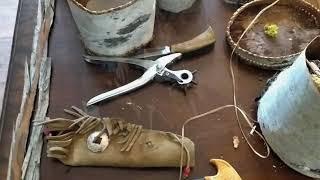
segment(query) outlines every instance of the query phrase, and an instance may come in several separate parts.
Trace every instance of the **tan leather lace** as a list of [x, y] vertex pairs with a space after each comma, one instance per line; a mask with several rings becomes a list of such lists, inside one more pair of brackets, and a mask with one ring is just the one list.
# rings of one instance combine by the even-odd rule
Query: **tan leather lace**
[[[71, 128], [78, 124], [79, 128], [74, 134], [84, 134], [93, 129], [100, 123], [104, 126], [102, 129], [97, 137], [97, 138], [101, 136], [107, 129], [108, 136], [114, 135], [118, 135], [124, 138], [116, 143], [125, 144], [120, 151], [130, 151], [132, 147], [139, 137], [141, 135], [143, 127], [139, 125], [128, 123], [120, 119], [116, 119], [104, 118], [103, 119], [91, 116], [86, 113], [80, 109], [74, 106], [72, 106], [73, 111], [65, 109], [65, 112], [79, 118], [73, 121], [75, 122], [67, 128]], [[174, 138], [178, 143], [182, 145], [182, 138], [180, 138], [176, 135], [172, 133], [168, 132], [167, 134]], [[190, 155], [189, 151], [186, 146], [183, 145], [187, 155], [187, 164], [190, 165]]]
[[[73, 120], [61, 118], [53, 119], [37, 124], [38, 125], [47, 125], [50, 131], [58, 131], [58, 134], [49, 136], [46, 138], [53, 140], [48, 150], [48, 154], [50, 154], [56, 157], [64, 158], [68, 151], [63, 147], [56, 147], [65, 144], [70, 145], [73, 136], [78, 134], [79, 135], [83, 135], [95, 129], [99, 126], [103, 127], [102, 128], [99, 133], [96, 137], [94, 141], [98, 139], [103, 133], [107, 132], [109, 136], [116, 135], [124, 138], [120, 140], [116, 143], [123, 144], [120, 152], [129, 152], [141, 134], [143, 126], [124, 122], [124, 121], [120, 119], [102, 118], [91, 116], [86, 113], [80, 109], [72, 105], [72, 110], [63, 110], [67, 113], [78, 118]], [[67, 141], [68, 143], [64, 142]], [[52, 152], [53, 154], [49, 153]]]
[[[101, 127], [100, 133], [96, 136], [96, 140], [105, 133], [107, 133], [109, 137], [114, 136], [120, 137], [116, 143], [122, 144], [120, 152], [129, 152], [142, 133], [143, 127], [139, 125], [128, 123], [120, 119], [110, 118], [100, 118], [89, 115], [80, 109], [72, 105], [72, 110], [63, 110], [67, 113], [76, 117], [78, 119], [66, 119], [62, 118], [52, 119], [47, 120], [36, 125], [46, 125], [50, 131], [54, 131], [59, 133], [56, 135], [51, 135], [47, 136], [48, 141], [47, 156], [59, 159], [63, 159], [66, 158], [69, 152], [68, 147], [72, 142], [74, 135], [83, 135], [95, 130], [99, 127]], [[182, 146], [186, 153], [187, 159], [187, 168], [190, 164], [190, 153], [187, 147], [183, 143], [183, 138], [173, 133], [167, 132], [166, 134], [170, 136], [176, 142]]]
[[[103, 124], [103, 128], [102, 129], [97, 137], [100, 137], [105, 131], [106, 129], [109, 136], [114, 135], [119, 135], [124, 137], [123, 139], [117, 142], [117, 143], [124, 144], [121, 150], [122, 152], [125, 151], [130, 151], [134, 144], [137, 140], [141, 134], [142, 130], [143, 127], [141, 125], [137, 125], [129, 123], [125, 123], [122, 119], [117, 119], [103, 118], [103, 121], [99, 118], [94, 117], [90, 116], [77, 107], [72, 106], [73, 111], [67, 110], [65, 109], [64, 111], [79, 118], [77, 123], [83, 122], [79, 129], [78, 130], [79, 132], [83, 132], [81, 128], [86, 128], [84, 132], [88, 132], [92, 128], [83, 126], [89, 119], [95, 120], [95, 119]], [[187, 155], [187, 166], [189, 166], [190, 162], [190, 155], [189, 151], [186, 146], [182, 144], [182, 138], [180, 138], [176, 135], [172, 133], [168, 132], [167, 134], [174, 138], [178, 143], [182, 145]], [[87, 119], [83, 119], [81, 118], [85, 118], [88, 117]]]

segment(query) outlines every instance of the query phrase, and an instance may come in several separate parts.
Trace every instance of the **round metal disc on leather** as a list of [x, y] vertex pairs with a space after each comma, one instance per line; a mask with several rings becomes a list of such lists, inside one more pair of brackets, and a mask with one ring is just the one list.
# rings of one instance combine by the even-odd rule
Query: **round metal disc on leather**
[[105, 133], [104, 133], [99, 137], [101, 138], [97, 138], [96, 142], [94, 142], [95, 137], [99, 135], [97, 134], [101, 133], [97, 131], [89, 135], [88, 139], [87, 140], [87, 146], [89, 150], [95, 153], [102, 152], [108, 147], [109, 143], [109, 139], [107, 134]]

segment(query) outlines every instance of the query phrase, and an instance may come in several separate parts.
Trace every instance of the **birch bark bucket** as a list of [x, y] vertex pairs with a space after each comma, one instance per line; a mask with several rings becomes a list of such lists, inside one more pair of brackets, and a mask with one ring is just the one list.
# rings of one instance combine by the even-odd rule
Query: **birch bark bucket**
[[159, 8], [170, 12], [177, 13], [178, 13], [184, 10], [191, 8], [193, 4], [194, 4], [196, 0], [158, 0], [158, 4]]
[[276, 79], [271, 85], [260, 101], [258, 109], [258, 119], [263, 133], [268, 143], [277, 155], [289, 166], [295, 170], [307, 176], [315, 178], [320, 178], [320, 100], [320, 94], [313, 80], [306, 63], [306, 59], [313, 60], [320, 59], [320, 36], [316, 37], [298, 57], [292, 66], [280, 73]]
[[117, 56], [121, 56], [126, 55], [151, 41], [153, 37], [153, 33], [156, 7], [156, 0], [126, 0], [114, 1], [118, 3], [110, 3], [113, 1], [100, 0], [67, 0], [73, 17], [80, 32], [80, 34], [86, 48], [90, 51], [98, 55]]

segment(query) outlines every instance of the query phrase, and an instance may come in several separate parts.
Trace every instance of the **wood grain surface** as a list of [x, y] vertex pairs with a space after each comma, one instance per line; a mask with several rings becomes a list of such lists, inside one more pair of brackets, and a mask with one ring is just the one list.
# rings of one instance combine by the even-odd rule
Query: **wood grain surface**
[[[86, 109], [85, 105], [87, 100], [98, 94], [127, 83], [137, 78], [141, 73], [138, 69], [132, 66], [111, 64], [107, 66], [96, 66], [85, 63], [82, 58], [84, 50], [81, 40], [65, 0], [57, 0], [56, 17], [49, 47], [49, 55], [52, 59], [53, 66], [49, 113], [50, 118], [66, 117], [62, 110], [73, 105], [84, 108], [87, 112], [93, 115], [120, 117], [137, 124], [142, 124], [145, 128], [149, 128], [180, 133], [183, 122], [190, 117], [220, 106], [232, 103], [232, 88], [228, 62], [230, 51], [226, 44], [225, 33], [227, 23], [235, 9], [224, 4], [222, 0], [198, 0], [191, 9], [179, 14], [171, 14], [160, 10], [157, 14], [154, 39], [150, 45], [152, 47], [171, 44], [187, 40], [202, 32], [210, 25], [214, 28], [217, 41], [212, 49], [207, 49], [192, 55], [185, 56], [181, 61], [174, 65], [171, 69], [181, 69], [198, 70], [196, 77], [199, 85], [188, 91], [186, 96], [175, 88], [163, 83], [151, 83], [143, 88], [131, 93]], [[216, 174], [209, 162], [213, 158], [222, 158], [229, 162], [245, 180], [301, 180], [308, 179], [283, 164], [274, 153], [267, 159], [261, 159], [252, 153], [242, 138], [232, 108], [207, 117], [188, 125], [186, 129], [186, 135], [196, 143], [196, 165], [192, 173], [192, 178], [196, 178]], [[7, 101], [1, 121], [4, 125], [0, 146], [0, 179], [4, 179], [6, 172], [11, 132], [20, 105], [23, 80], [24, 57], [30, 54], [32, 35], [34, 23], [35, 0], [25, 0], [22, 4], [21, 17], [18, 23], [25, 28], [18, 30], [16, 49], [11, 66], [7, 94]], [[46, 157], [44, 149], [41, 164], [41, 180], [48, 180], [96, 180], [113, 179], [122, 180], [126, 179], [135, 180], [147, 179], [160, 180], [173, 180], [178, 179], [178, 168], [161, 168], [135, 169], [102, 167], [98, 168], [88, 167], [68, 167], [57, 161]], [[266, 80], [274, 74], [274, 72], [260, 70], [235, 61], [238, 97], [240, 106], [246, 110], [251, 116], [255, 117], [257, 105], [254, 100], [261, 92], [265, 85]], [[264, 150], [262, 144], [256, 136], [249, 138], [260, 151]], [[233, 147], [233, 136], [240, 136], [240, 145], [236, 151]]]

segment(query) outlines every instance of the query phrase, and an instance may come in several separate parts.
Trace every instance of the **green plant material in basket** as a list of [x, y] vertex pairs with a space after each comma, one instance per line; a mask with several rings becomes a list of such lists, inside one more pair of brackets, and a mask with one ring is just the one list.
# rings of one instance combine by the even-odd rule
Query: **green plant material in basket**
[[264, 32], [268, 37], [275, 38], [277, 37], [279, 28], [276, 24], [266, 24], [264, 27]]

